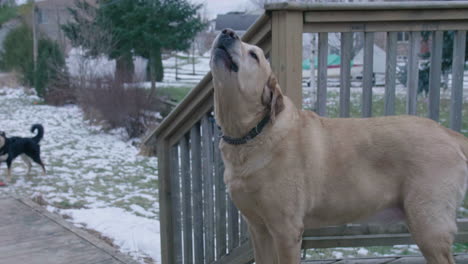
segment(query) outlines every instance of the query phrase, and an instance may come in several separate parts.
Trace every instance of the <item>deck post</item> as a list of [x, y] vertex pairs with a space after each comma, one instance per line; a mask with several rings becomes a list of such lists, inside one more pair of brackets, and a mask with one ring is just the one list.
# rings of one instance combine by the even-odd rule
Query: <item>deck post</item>
[[174, 263], [173, 258], [173, 246], [174, 240], [172, 214], [171, 210], [172, 206], [171, 189], [170, 166], [171, 165], [170, 158], [170, 148], [168, 142], [165, 140], [158, 140], [157, 148], [158, 162], [159, 190], [160, 219], [161, 255], [162, 263]]
[[277, 77], [282, 90], [294, 103], [298, 108], [302, 108], [302, 45], [303, 23], [303, 13], [299, 11], [272, 11], [272, 41], [271, 62], [273, 71]]

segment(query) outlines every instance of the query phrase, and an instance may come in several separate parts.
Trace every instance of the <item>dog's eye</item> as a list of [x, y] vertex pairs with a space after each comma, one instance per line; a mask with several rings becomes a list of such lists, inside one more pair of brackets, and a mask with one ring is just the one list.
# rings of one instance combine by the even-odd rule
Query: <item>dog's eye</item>
[[254, 51], [249, 51], [249, 55], [254, 58], [257, 62], [259, 62], [259, 58], [258, 57]]

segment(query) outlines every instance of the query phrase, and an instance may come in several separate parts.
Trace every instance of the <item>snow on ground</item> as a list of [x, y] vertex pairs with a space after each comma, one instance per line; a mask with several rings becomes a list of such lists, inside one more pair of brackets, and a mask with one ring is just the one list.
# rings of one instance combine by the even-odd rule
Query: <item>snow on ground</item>
[[[114, 244], [118, 245], [124, 253], [128, 253], [141, 261], [143, 257], [149, 256], [159, 262], [160, 256], [157, 188], [156, 159], [138, 156], [138, 149], [126, 140], [121, 131], [103, 132], [100, 127], [91, 125], [84, 121], [82, 111], [76, 106], [55, 107], [40, 104], [40, 100], [30, 91], [19, 88], [0, 88], [0, 129], [11, 136], [32, 136], [29, 130], [32, 124], [41, 123], [46, 130], [41, 145], [42, 151], [41, 155], [47, 170], [47, 176], [43, 176], [38, 166], [34, 164], [30, 177], [26, 176], [26, 166], [19, 157], [13, 164], [13, 181], [8, 188], [0, 188], [0, 193], [10, 192], [31, 197], [41, 196], [49, 203], [48, 210], [72, 216], [72, 221], [77, 225], [93, 229], [114, 240]], [[4, 179], [5, 171], [0, 169], [0, 179]], [[0, 164], [3, 169], [7, 165]]]
[[115, 70], [115, 60], [109, 60], [106, 56], [102, 55], [97, 58], [86, 58], [84, 49], [78, 48], [72, 48], [69, 53], [68, 57], [66, 59], [66, 63], [69, 73], [73, 76], [102, 76], [113, 75]]
[[[72, 76], [77, 77], [81, 76], [94, 77], [113, 76], [115, 71], [116, 61], [110, 59], [106, 56], [102, 55], [96, 58], [86, 57], [86, 53], [83, 49], [79, 48], [72, 48], [69, 53], [66, 59], [66, 64], [69, 72]], [[134, 57], [135, 75], [136, 80], [143, 80], [146, 73], [147, 59], [140, 57]]]
[[160, 260], [160, 249], [159, 224], [157, 221], [147, 218], [137, 216], [121, 208], [112, 207], [106, 208], [82, 209], [75, 209], [61, 210], [62, 213], [72, 217], [73, 221], [76, 225], [92, 229], [97, 230], [105, 236], [113, 238], [115, 241], [114, 243], [124, 252], [131, 252], [137, 259], [145, 257], [145, 253], [156, 260]]
[[177, 64], [177, 76], [175, 67], [176, 65], [176, 61], [174, 55], [162, 61], [164, 68], [164, 79], [162, 83], [158, 83], [158, 85], [163, 86], [185, 86], [194, 87], [210, 70], [209, 63], [210, 59], [209, 54], [202, 56], [195, 56], [195, 64], [193, 64], [193, 58], [188, 54], [182, 52], [177, 54], [180, 58], [181, 57], [185, 59], [178, 59]]
[[[175, 57], [172, 56], [162, 61], [164, 68], [164, 78], [163, 82], [158, 82], [156, 87], [194, 87], [206, 74], [210, 70], [209, 65], [210, 58], [208, 54], [195, 57], [195, 65], [193, 65], [193, 58], [188, 54], [180, 51], [177, 55], [182, 58], [177, 61], [177, 76], [175, 67], [176, 63]], [[85, 51], [80, 48], [73, 48], [66, 59], [67, 68], [72, 76], [81, 76], [94, 77], [113, 76], [116, 65], [115, 60], [111, 60], [105, 56], [101, 56], [96, 58], [90, 58], [85, 56]], [[137, 56], [134, 60], [135, 72], [135, 80], [145, 80], [147, 60]], [[142, 82], [137, 84], [139, 87], [150, 88], [151, 82]]]

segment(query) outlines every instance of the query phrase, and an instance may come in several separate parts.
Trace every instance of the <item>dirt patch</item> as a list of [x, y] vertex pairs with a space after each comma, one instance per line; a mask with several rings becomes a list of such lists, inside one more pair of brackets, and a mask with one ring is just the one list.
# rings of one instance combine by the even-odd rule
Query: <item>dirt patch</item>
[[155, 260], [149, 257], [144, 257], [146, 258], [143, 258], [144, 263], [147, 264], [156, 264]]
[[[103, 234], [97, 231], [92, 229], [82, 228], [90, 234], [98, 238], [103, 241], [107, 244], [116, 249], [119, 250], [119, 246], [115, 245], [112, 239], [103, 235]], [[156, 264], [155, 260], [149, 257], [144, 257], [143, 260], [145, 264]]]
[[92, 235], [98, 238], [103, 241], [107, 244], [111, 246], [116, 249], [119, 249], [119, 247], [114, 244], [112, 239], [103, 235], [103, 234], [97, 231], [92, 229], [82, 228], [83, 229]]
[[18, 87], [22, 86], [20, 84], [19, 78], [17, 73], [12, 72], [10, 73], [0, 73], [0, 87]]
[[41, 194], [38, 194], [33, 196], [32, 195], [31, 200], [40, 205], [44, 207], [48, 205], [49, 205], [47, 201], [45, 200]]

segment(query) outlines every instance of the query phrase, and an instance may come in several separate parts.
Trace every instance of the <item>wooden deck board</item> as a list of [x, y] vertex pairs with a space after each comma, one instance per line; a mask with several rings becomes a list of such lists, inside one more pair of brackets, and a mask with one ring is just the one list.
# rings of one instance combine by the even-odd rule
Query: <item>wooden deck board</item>
[[[355, 263], [366, 264], [382, 264], [387, 263], [396, 259], [397, 258], [392, 257], [388, 258], [387, 257], [383, 257], [381, 258], [359, 259], [359, 261]], [[336, 264], [348, 264], [349, 262], [349, 260], [348, 259], [344, 259], [333, 263]]]
[[67, 222], [59, 216], [50, 213], [30, 200], [26, 199], [11, 197], [0, 199], [0, 263], [43, 264], [41, 263], [56, 264], [135, 264], [135, 261], [104, 242]]
[[[306, 260], [301, 263], [308, 264], [343, 264], [341, 263], [350, 264], [368, 264], [366, 263], [373, 264], [422, 264], [427, 263], [422, 256], [391, 256], [389, 257], [378, 257], [358, 258], [354, 258], [335, 260]], [[456, 254], [455, 257], [455, 262], [458, 264], [468, 264], [468, 254]]]

